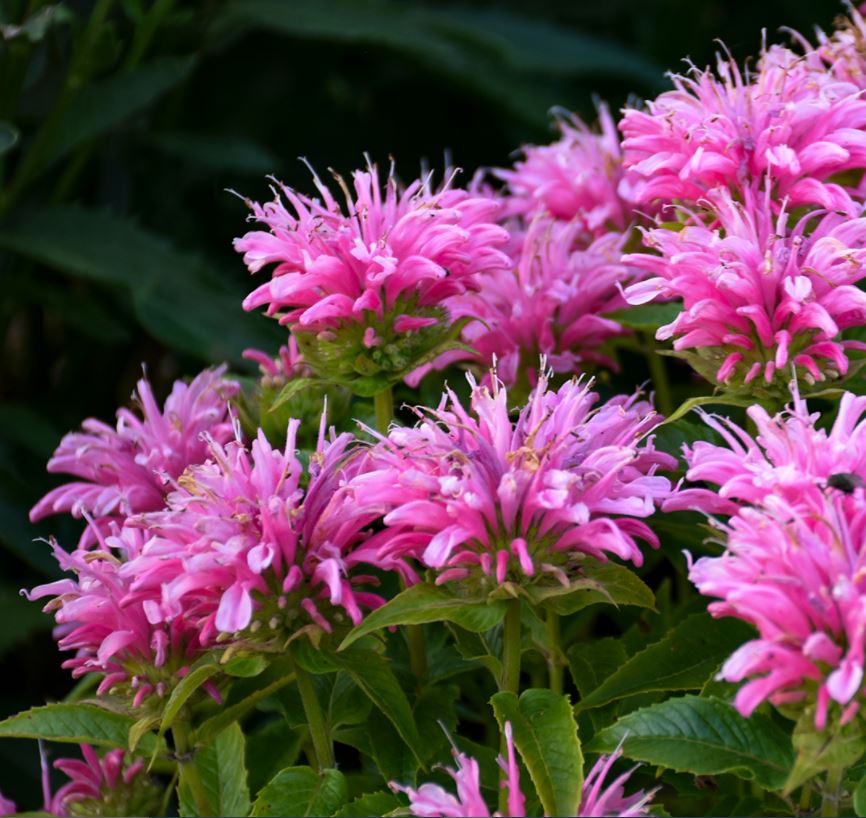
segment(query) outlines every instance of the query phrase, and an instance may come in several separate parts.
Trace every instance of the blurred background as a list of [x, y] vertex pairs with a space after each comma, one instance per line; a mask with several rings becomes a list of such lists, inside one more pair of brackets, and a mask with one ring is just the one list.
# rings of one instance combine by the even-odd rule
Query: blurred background
[[[250, 345], [276, 352], [282, 334], [270, 320], [241, 313], [240, 300], [252, 286], [230, 240], [245, 231], [246, 207], [228, 189], [259, 200], [270, 198], [267, 173], [303, 190], [310, 189], [309, 172], [296, 158], [303, 155], [323, 174], [329, 166], [345, 174], [364, 163], [363, 151], [384, 165], [393, 155], [400, 177], [411, 180], [422, 166], [442, 168], [447, 154], [468, 179], [477, 167], [508, 165], [520, 145], [551, 140], [549, 109], [556, 104], [592, 119], [596, 97], [616, 111], [630, 98], [646, 99], [667, 88], [664, 71], [682, 69], [684, 56], [704, 67], [722, 41], [739, 60], [758, 52], [763, 28], [771, 39], [787, 40], [783, 25], [811, 37], [815, 24], [827, 29], [843, 7], [833, 0], [690, 0], [473, 0], [184, 0], [128, 0], [54, 3], [0, 0], [0, 567], [0, 716], [65, 695], [72, 685], [50, 635], [50, 619], [18, 596], [17, 590], [57, 578], [47, 545], [33, 539], [53, 534], [70, 546], [78, 539], [73, 524], [58, 517], [30, 526], [26, 511], [58, 480], [44, 473], [45, 463], [63, 434], [91, 415], [111, 422], [145, 366], [161, 400], [173, 379], [222, 360], [242, 369], [241, 351]], [[0, 741], [0, 790], [26, 806], [39, 803], [37, 748], [31, 742]]]

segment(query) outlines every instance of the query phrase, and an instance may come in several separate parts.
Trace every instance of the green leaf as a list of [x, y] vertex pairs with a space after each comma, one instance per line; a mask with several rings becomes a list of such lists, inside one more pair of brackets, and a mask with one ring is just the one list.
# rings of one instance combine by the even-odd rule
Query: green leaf
[[[65, 743], [89, 744], [109, 748], [127, 748], [130, 731], [136, 722], [134, 718], [87, 703], [57, 703], [39, 707], [11, 716], [0, 723], [0, 738], [18, 738], [41, 739]], [[142, 737], [139, 748], [142, 753], [149, 753], [164, 749], [162, 743], [157, 741], [156, 736], [149, 734]]]
[[39, 161], [31, 172], [36, 173], [46, 169], [79, 145], [113, 128], [131, 116], [145, 109], [165, 93], [188, 77], [195, 62], [194, 57], [161, 57], [128, 72], [118, 72], [103, 80], [89, 85], [71, 102], [54, 132], [56, 136], [39, 157]]
[[866, 774], [860, 780], [854, 790], [853, 795], [853, 803], [855, 814], [861, 818], [866, 818]]
[[262, 175], [275, 172], [282, 164], [280, 157], [250, 139], [236, 135], [167, 131], [151, 137], [149, 141], [171, 157], [185, 163], [196, 164], [210, 171], [225, 171], [243, 174]]
[[276, 717], [249, 732], [247, 736], [246, 756], [249, 775], [249, 787], [252, 792], [258, 792], [279, 770], [296, 764], [304, 742], [308, 740], [308, 732], [306, 728], [291, 728], [282, 717]]
[[532, 585], [525, 589], [526, 596], [536, 605], [540, 605], [561, 615], [567, 615], [593, 604], [604, 603], [618, 605], [631, 605], [655, 610], [655, 599], [652, 591], [632, 570], [611, 561], [605, 562], [592, 558], [588, 558], [580, 564], [576, 577], [567, 587], [560, 584]]
[[625, 327], [637, 330], [652, 332], [664, 325], [671, 323], [683, 310], [682, 302], [678, 301], [660, 303], [650, 303], [627, 308], [610, 313], [606, 317], [616, 321]]
[[324, 770], [321, 776], [309, 767], [297, 766], [283, 769], [262, 789], [252, 807], [251, 816], [331, 816], [346, 802], [348, 795], [347, 785], [343, 774], [335, 769]]
[[311, 383], [309, 378], [294, 378], [284, 385], [268, 409], [269, 412], [273, 412], [288, 402], [298, 394], [310, 388]]
[[348, 803], [334, 813], [334, 818], [365, 818], [369, 816], [384, 816], [401, 807], [401, 803], [395, 794], [387, 791], [378, 791], [365, 794]]
[[421, 745], [421, 739], [418, 733], [411, 707], [388, 661], [373, 650], [354, 649], [332, 655], [334, 662], [349, 674], [375, 705], [389, 720], [420, 762], [421, 758], [418, 749]]
[[241, 678], [252, 678], [262, 673], [268, 667], [268, 658], [264, 655], [260, 653], [247, 653], [249, 654], [236, 655], [231, 658], [221, 666], [222, 670], [230, 676]]
[[832, 770], [843, 771], [857, 763], [866, 751], [866, 737], [861, 720], [857, 719], [841, 727], [837, 725], [824, 730], [818, 730], [815, 726], [815, 707], [810, 707], [804, 711], [798, 720], [794, 730], [792, 739], [796, 757], [793, 768], [784, 786], [784, 793], [789, 793], [816, 776]]
[[524, 692], [519, 699], [511, 692], [499, 692], [490, 700], [502, 731], [506, 721], [511, 723], [515, 744], [530, 774], [546, 815], [576, 815], [580, 803], [583, 777], [583, 759], [571, 705], [567, 698], [548, 690], [531, 689]]
[[242, 361], [241, 353], [246, 347], [269, 348], [279, 336], [279, 330], [262, 317], [245, 314], [241, 308], [242, 292], [234, 292], [224, 280], [216, 279], [199, 258], [178, 251], [162, 238], [130, 221], [104, 211], [93, 211], [73, 206], [54, 206], [27, 212], [0, 229], [0, 247], [33, 259], [61, 271], [125, 290], [129, 294], [138, 318], [153, 336], [174, 348], [181, 349], [207, 361], [221, 360]]
[[20, 130], [14, 125], [7, 121], [0, 121], [0, 157], [7, 153], [16, 146], [20, 138]]
[[158, 727], [160, 720], [160, 715], [151, 713], [142, 717], [131, 726], [128, 737], [128, 748], [130, 752], [134, 752], [144, 736], [151, 732], [154, 728]]
[[623, 742], [623, 752], [628, 757], [678, 771], [701, 775], [731, 773], [748, 780], [753, 780], [763, 788], [775, 790], [783, 786], [793, 764], [793, 750], [789, 736], [765, 716], [756, 713], [746, 720], [729, 703], [716, 699], [687, 695], [669, 700], [630, 713], [596, 735], [586, 749], [593, 752], [612, 752]]
[[673, 423], [683, 417], [694, 409], [701, 406], [708, 405], [720, 405], [740, 407], [748, 407], [756, 403], [756, 399], [721, 394], [719, 395], [701, 396], [689, 399], [681, 404], [660, 426]]
[[609, 637], [572, 645], [566, 652], [573, 680], [583, 700], [591, 694], [607, 678], [627, 662], [627, 653], [621, 640]]
[[[250, 801], [245, 763], [245, 739], [239, 725], [235, 724], [220, 733], [212, 743], [196, 751], [192, 762], [210, 809], [208, 814], [223, 816], [247, 816], [250, 810]], [[178, 790], [182, 805], [186, 805], [183, 811], [189, 814], [192, 801], [189, 777], [192, 773], [189, 763], [181, 766]]]
[[467, 630], [478, 633], [488, 630], [502, 620], [507, 605], [502, 601], [489, 601], [486, 596], [468, 597], [455, 595], [451, 590], [425, 583], [419, 583], [403, 591], [383, 606], [369, 614], [362, 623], [348, 634], [340, 646], [341, 651], [363, 636], [385, 627], [441, 621], [452, 622]]
[[187, 675], [174, 687], [165, 706], [160, 724], [159, 733], [161, 737], [172, 726], [180, 711], [192, 695], [207, 681], [222, 670], [213, 656], [205, 656], [202, 664], [193, 667]]
[[579, 710], [598, 707], [618, 699], [646, 692], [700, 689], [717, 669], [721, 662], [742, 644], [754, 636], [754, 630], [742, 621], [732, 618], [716, 619], [705, 613], [698, 613], [686, 618], [662, 639], [633, 656], [575, 706]]

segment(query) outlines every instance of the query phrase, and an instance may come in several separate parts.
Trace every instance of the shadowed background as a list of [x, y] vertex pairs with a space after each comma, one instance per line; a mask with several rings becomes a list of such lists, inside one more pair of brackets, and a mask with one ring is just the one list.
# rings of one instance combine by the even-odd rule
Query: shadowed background
[[[227, 188], [258, 199], [268, 199], [267, 173], [301, 189], [310, 190], [309, 172], [296, 158], [303, 155], [324, 174], [329, 166], [345, 174], [363, 163], [362, 152], [384, 165], [393, 154], [401, 178], [412, 179], [422, 166], [442, 168], [446, 151], [467, 180], [476, 167], [508, 164], [520, 144], [550, 141], [549, 110], [555, 104], [593, 118], [593, 97], [602, 97], [616, 112], [629, 97], [649, 98], [667, 87], [663, 72], [683, 69], [683, 56], [701, 67], [713, 60], [719, 38], [739, 60], [758, 52], [762, 27], [773, 39], [782, 25], [811, 36], [814, 23], [828, 29], [842, 6], [832, 1], [753, 2], [660, 0], [446, 2], [442, 0], [217, 0], [42, 3], [0, 0], [0, 588], [0, 660], [5, 691], [0, 697], [0, 716], [65, 695], [71, 685], [50, 635], [50, 619], [17, 596], [17, 589], [57, 578], [47, 545], [32, 538], [52, 534], [71, 547], [77, 538], [75, 526], [59, 517], [31, 527], [26, 510], [57, 481], [43, 469], [61, 435], [89, 415], [111, 421], [117, 405], [126, 404], [144, 363], [161, 400], [173, 379], [223, 360], [242, 367], [240, 352], [249, 345], [275, 351], [283, 334], [269, 320], [241, 313], [240, 300], [252, 286], [230, 240], [244, 231], [245, 206]], [[0, 741], [0, 790], [26, 806], [38, 802], [38, 758], [34, 742]], [[647, 377], [626, 372], [629, 387]]]

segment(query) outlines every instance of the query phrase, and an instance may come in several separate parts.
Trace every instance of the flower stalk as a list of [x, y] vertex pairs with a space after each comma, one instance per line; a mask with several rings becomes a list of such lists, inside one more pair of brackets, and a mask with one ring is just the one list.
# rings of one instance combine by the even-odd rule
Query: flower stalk
[[320, 704], [314, 688], [310, 674], [295, 662], [295, 674], [317, 762], [320, 771], [333, 768], [335, 763], [332, 743], [326, 727]]

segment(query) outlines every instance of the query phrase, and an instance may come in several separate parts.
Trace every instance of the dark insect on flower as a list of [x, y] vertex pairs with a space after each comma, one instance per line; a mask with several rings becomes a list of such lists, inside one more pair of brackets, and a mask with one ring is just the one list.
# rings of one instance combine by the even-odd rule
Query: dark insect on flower
[[838, 473], [830, 475], [827, 479], [826, 487], [836, 489], [846, 494], [852, 494], [856, 488], [863, 487], [866, 483], [863, 478], [856, 474], [850, 473]]

